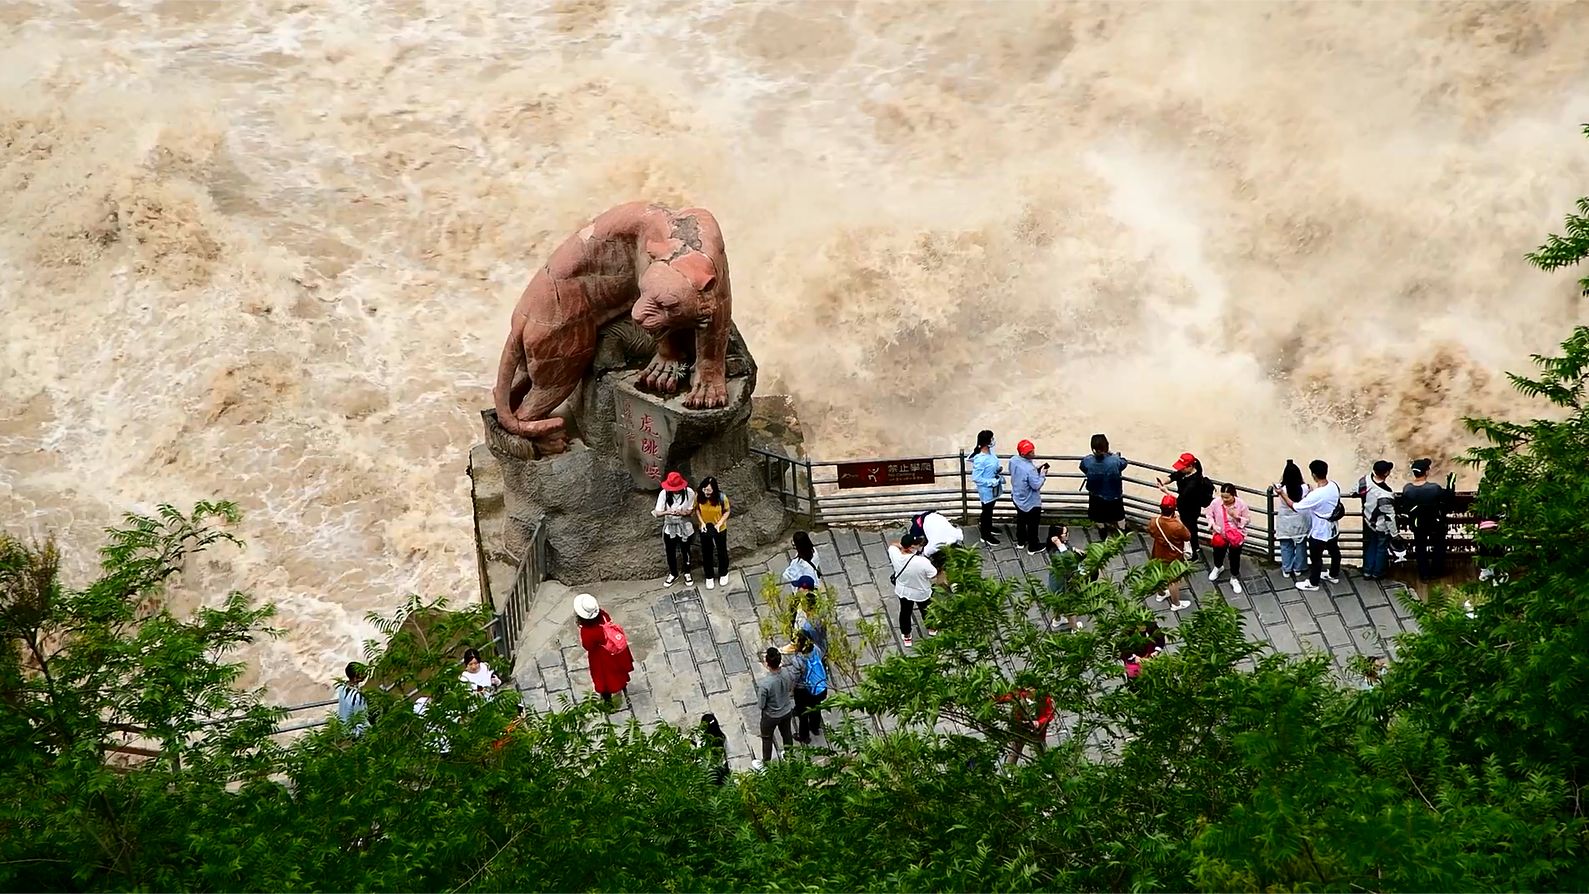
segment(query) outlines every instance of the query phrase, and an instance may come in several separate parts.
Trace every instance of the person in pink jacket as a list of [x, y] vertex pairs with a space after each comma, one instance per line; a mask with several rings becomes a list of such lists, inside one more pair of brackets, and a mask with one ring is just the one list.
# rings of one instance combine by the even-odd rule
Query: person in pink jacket
[[1202, 511], [1213, 534], [1209, 542], [1213, 549], [1213, 568], [1208, 577], [1211, 582], [1219, 579], [1228, 556], [1231, 588], [1235, 594], [1243, 593], [1239, 578], [1241, 553], [1243, 548], [1250, 519], [1250, 508], [1238, 495], [1235, 485], [1227, 482], [1221, 486], [1220, 497]]

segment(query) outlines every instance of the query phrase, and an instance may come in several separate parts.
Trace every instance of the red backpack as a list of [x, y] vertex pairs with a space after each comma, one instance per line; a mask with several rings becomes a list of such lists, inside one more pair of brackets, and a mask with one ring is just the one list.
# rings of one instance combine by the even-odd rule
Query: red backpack
[[610, 655], [619, 655], [628, 649], [629, 645], [626, 633], [616, 624], [609, 621], [608, 623], [603, 625], [604, 640], [602, 649]]

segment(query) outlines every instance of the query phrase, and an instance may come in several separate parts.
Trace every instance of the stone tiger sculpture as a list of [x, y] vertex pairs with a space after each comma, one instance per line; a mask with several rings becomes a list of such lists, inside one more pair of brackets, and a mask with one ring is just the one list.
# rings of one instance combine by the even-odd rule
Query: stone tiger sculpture
[[565, 420], [551, 415], [591, 369], [602, 327], [627, 315], [656, 341], [656, 353], [637, 379], [637, 386], [654, 394], [671, 395], [682, 391], [693, 363], [693, 379], [683, 404], [694, 409], [717, 408], [727, 404], [726, 357], [731, 325], [731, 297], [727, 262], [720, 229], [714, 217], [703, 208], [674, 212], [662, 206], [635, 202], [613, 207], [563, 242], [534, 276], [513, 310], [510, 333], [502, 352], [494, 393], [496, 417], [505, 430], [533, 441], [541, 454], [566, 451]]

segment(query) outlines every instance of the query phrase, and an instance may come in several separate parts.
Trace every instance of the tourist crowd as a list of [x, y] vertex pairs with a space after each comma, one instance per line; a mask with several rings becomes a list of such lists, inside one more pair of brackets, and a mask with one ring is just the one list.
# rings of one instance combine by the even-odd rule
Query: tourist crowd
[[[792, 593], [787, 645], [766, 648], [755, 692], [760, 718], [761, 757], [752, 762], [757, 770], [773, 758], [778, 736], [786, 748], [822, 735], [822, 704], [828, 695], [828, 632], [817, 611], [817, 592], [825, 585], [821, 560], [808, 532], [794, 534], [792, 557], [780, 580]], [[1242, 594], [1241, 564], [1254, 514], [1234, 484], [1212, 480], [1197, 455], [1182, 452], [1166, 477], [1156, 478], [1160, 510], [1142, 526], [1150, 542], [1150, 560], [1166, 564], [1184, 560], [1205, 566], [1209, 582], [1227, 582], [1233, 594]], [[1378, 580], [1410, 552], [1422, 579], [1444, 573], [1449, 490], [1429, 479], [1430, 459], [1410, 463], [1411, 478], [1398, 493], [1388, 481], [1396, 465], [1380, 459], [1356, 483], [1363, 529], [1363, 577]], [[1346, 514], [1345, 492], [1321, 458], [1307, 463], [1308, 476], [1289, 459], [1272, 489], [1275, 499], [1272, 531], [1283, 574], [1304, 592], [1339, 581], [1341, 572], [1340, 523]], [[699, 541], [704, 588], [729, 587], [731, 501], [714, 477], [705, 477], [695, 488], [676, 470], [663, 478], [652, 515], [658, 519], [668, 571], [663, 583], [693, 585], [693, 552]], [[1007, 494], [1015, 509], [1015, 548], [1051, 557], [1071, 549], [1067, 527], [1053, 524], [1039, 537], [1049, 462], [1035, 462], [1036, 444], [1023, 438], [1006, 462], [999, 456], [994, 432], [978, 432], [970, 468], [980, 505], [977, 530], [982, 545], [1000, 544], [994, 521], [998, 502]], [[944, 587], [945, 546], [963, 544], [964, 530], [938, 511], [913, 515], [906, 530], [887, 547], [901, 643], [913, 647], [918, 617], [925, 637], [937, 636], [930, 623], [933, 594]], [[572, 611], [595, 692], [608, 704], [626, 690], [635, 664], [625, 631], [590, 593], [577, 595]], [[1125, 474], [1131, 463], [1098, 433], [1077, 466], [1088, 495], [1087, 516], [1101, 540], [1126, 532]], [[362, 667], [349, 663], [337, 688], [338, 716], [356, 736], [366, 728]], [[1157, 624], [1148, 623], [1129, 637], [1119, 650], [1127, 685], [1133, 685], [1143, 663], [1166, 647]], [[493, 693], [504, 682], [472, 647], [463, 653], [459, 680], [477, 694]], [[1052, 700], [1040, 706], [1030, 692], [1007, 695], [1040, 747], [1053, 713]], [[713, 772], [719, 783], [727, 778], [726, 739], [717, 717], [707, 713], [701, 720], [699, 740], [716, 758]], [[1182, 597], [1184, 577], [1176, 575], [1155, 598], [1174, 612], [1189, 606]], [[1050, 629], [1082, 629], [1085, 620], [1074, 615], [1052, 621]], [[1063, 585], [1052, 561], [1047, 585], [1056, 591]], [[424, 715], [429, 700], [420, 696], [413, 710]], [[1410, 546], [1398, 534], [1404, 526], [1412, 533]]]

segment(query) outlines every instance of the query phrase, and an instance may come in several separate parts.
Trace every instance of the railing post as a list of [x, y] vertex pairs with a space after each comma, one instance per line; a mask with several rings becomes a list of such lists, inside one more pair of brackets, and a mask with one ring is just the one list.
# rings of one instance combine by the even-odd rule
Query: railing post
[[969, 503], [967, 491], [967, 465], [965, 452], [962, 448], [959, 452], [959, 480], [961, 496], [962, 512], [961, 526], [969, 525]]
[[1272, 485], [1266, 488], [1268, 541], [1268, 558], [1270, 562], [1276, 561], [1278, 552], [1278, 545], [1276, 537], [1276, 509], [1275, 490]]
[[809, 504], [809, 516], [813, 525], [816, 523], [817, 517], [816, 495], [814, 489], [814, 479], [813, 468], [811, 460], [807, 457], [804, 462], [806, 474], [807, 493]]

